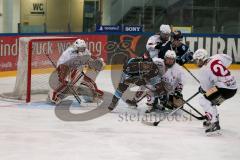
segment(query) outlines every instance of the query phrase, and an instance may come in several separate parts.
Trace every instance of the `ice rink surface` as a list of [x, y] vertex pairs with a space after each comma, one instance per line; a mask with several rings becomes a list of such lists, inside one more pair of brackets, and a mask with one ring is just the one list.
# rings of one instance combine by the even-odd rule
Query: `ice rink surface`
[[[45, 103], [44, 101], [27, 104], [8, 102], [0, 100], [0, 159], [3, 160], [184, 160], [240, 160], [240, 92], [238, 91], [234, 98], [228, 100], [218, 107], [220, 115], [220, 124], [222, 128], [222, 135], [215, 137], [207, 137], [202, 126], [202, 122], [186, 115], [179, 119], [170, 119], [162, 121], [157, 127], [147, 126], [141, 123], [141, 116], [146, 108], [144, 100], [138, 109], [130, 109], [122, 100], [114, 111], [96, 119], [89, 121], [82, 122], [76, 121], [71, 122], [63, 121], [57, 118], [54, 111], [54, 106]], [[109, 71], [103, 71], [97, 78], [97, 83], [100, 89], [113, 93], [114, 92]], [[197, 91], [199, 86], [197, 82], [186, 72], [187, 79], [183, 93], [185, 99], [191, 96]], [[11, 88], [11, 83], [15, 80], [12, 78], [0, 78], [0, 84], [1, 90]], [[89, 110], [88, 106], [79, 106], [75, 103], [73, 107], [74, 112]], [[198, 96], [189, 102], [202, 112], [198, 104]], [[231, 72], [237, 77], [238, 87], [240, 84], [240, 70], [235, 70]], [[197, 77], [197, 70], [192, 71]]]

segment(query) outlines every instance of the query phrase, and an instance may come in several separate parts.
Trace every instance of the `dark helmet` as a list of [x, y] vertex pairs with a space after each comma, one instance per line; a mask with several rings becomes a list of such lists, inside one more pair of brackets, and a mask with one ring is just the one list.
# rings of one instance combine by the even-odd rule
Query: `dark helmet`
[[183, 36], [180, 30], [179, 30], [172, 32], [171, 35], [174, 40], [180, 40], [184, 37]]

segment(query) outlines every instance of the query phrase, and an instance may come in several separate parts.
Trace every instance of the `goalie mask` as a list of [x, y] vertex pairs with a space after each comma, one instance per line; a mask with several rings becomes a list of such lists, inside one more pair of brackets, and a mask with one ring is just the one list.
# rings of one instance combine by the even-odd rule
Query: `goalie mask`
[[93, 59], [89, 60], [88, 64], [90, 68], [96, 70], [97, 71], [101, 71], [103, 68], [105, 64], [102, 58], [97, 58], [99, 59]]
[[73, 43], [73, 47], [79, 51], [80, 52], [84, 52], [86, 50], [87, 46], [84, 40], [80, 39], [78, 39]]

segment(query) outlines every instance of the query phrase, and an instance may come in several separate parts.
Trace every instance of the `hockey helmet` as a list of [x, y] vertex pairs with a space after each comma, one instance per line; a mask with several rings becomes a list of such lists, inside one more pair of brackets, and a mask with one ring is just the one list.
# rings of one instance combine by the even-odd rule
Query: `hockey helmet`
[[184, 37], [183, 36], [180, 30], [176, 30], [178, 31], [175, 31], [171, 33], [171, 38], [172, 36], [173, 40], [180, 40]]
[[171, 33], [171, 29], [169, 25], [163, 24], [160, 26], [160, 39], [165, 42], [169, 40], [169, 37]]
[[160, 26], [160, 32], [166, 34], [170, 34], [171, 33], [171, 29], [169, 25], [163, 24]]
[[193, 55], [193, 60], [195, 60], [195, 61], [200, 68], [208, 58], [208, 54], [207, 50], [203, 49], [198, 49]]
[[77, 39], [73, 44], [74, 47], [80, 52], [84, 52], [87, 47], [86, 42], [85, 41], [81, 39]]
[[175, 64], [176, 59], [176, 55], [175, 51], [172, 50], [168, 50], [165, 54], [164, 58], [164, 62], [166, 66], [166, 67], [170, 68], [171, 67]]

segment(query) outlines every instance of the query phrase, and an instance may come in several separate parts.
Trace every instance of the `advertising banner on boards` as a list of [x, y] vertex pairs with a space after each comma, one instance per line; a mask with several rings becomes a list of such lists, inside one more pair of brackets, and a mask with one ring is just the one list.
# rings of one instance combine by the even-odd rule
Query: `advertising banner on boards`
[[[107, 64], [124, 64], [125, 60], [129, 58], [143, 55], [146, 51], [145, 45], [148, 39], [151, 35], [147, 34], [128, 34], [124, 33], [122, 34], [85, 34], [73, 35], [79, 38], [81, 38], [85, 40], [87, 44], [90, 51], [95, 55], [104, 59]], [[214, 35], [204, 35], [184, 34], [183, 42], [189, 44], [190, 50], [195, 51], [199, 48], [205, 48], [209, 52], [210, 56], [215, 54], [222, 53], [230, 55], [233, 59], [233, 63], [240, 63], [240, 36]], [[0, 35], [0, 71], [9, 71], [16, 70], [19, 44], [19, 40], [20, 35], [14, 35], [8, 36], [4, 35]], [[66, 36], [74, 36], [72, 35], [63, 35]]]

